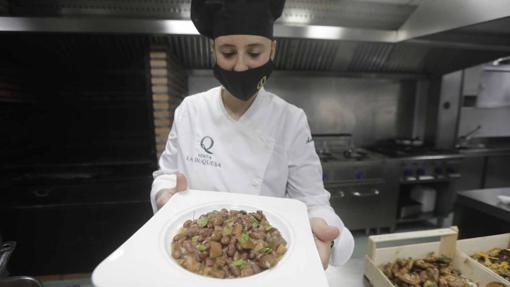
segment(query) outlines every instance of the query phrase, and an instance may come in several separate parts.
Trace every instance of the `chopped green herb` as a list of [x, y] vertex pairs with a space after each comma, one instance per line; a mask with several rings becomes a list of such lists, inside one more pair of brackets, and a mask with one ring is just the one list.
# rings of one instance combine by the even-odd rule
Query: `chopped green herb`
[[233, 261], [232, 264], [237, 267], [241, 267], [245, 265], [246, 263], [243, 259], [240, 259]]
[[232, 226], [228, 225], [224, 227], [223, 231], [223, 235], [225, 236], [229, 236], [231, 235], [233, 230]]
[[259, 252], [262, 253], [270, 253], [272, 252], [272, 248], [268, 247], [267, 247], [260, 249]]
[[435, 282], [427, 280], [424, 284], [423, 286], [426, 287], [436, 287], [438, 286]]
[[202, 252], [202, 251], [206, 251], [207, 250], [207, 246], [203, 244], [199, 244], [196, 246], [198, 250]]
[[269, 231], [274, 228], [270, 225], [269, 225], [267, 226], [266, 226], [265, 230], [268, 231]]
[[207, 226], [208, 222], [208, 218], [206, 216], [202, 216], [197, 220], [197, 224], [201, 227], [203, 227]]
[[196, 235], [192, 237], [192, 242], [195, 243], [201, 239], [200, 235]]
[[259, 224], [258, 220], [254, 217], [252, 216], [250, 216], [250, 220], [253, 227], [253, 228], [257, 228]]
[[240, 237], [240, 241], [243, 242], [247, 242], [250, 238], [248, 234], [246, 233], [242, 233]]

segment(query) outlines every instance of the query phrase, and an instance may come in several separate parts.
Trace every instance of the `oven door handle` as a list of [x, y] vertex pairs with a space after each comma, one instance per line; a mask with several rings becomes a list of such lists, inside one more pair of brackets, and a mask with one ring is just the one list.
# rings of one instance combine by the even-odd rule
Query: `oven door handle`
[[352, 196], [357, 197], [376, 197], [380, 195], [380, 191], [378, 189], [374, 189], [369, 192], [363, 193], [357, 191], [353, 191], [351, 192]]

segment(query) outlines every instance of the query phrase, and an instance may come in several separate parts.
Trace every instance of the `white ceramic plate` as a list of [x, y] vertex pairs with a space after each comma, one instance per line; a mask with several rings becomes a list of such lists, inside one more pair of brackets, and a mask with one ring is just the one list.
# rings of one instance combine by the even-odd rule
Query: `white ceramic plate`
[[[102, 287], [112, 287], [117, 286], [130, 287], [148, 286], [155, 287], [162, 286], [197, 287], [239, 287], [262, 286], [266, 287], [307, 286], [319, 287], [328, 286], [327, 280], [318, 255], [310, 228], [306, 207], [302, 202], [292, 199], [268, 197], [208, 191], [189, 190], [175, 194], [170, 201], [130, 238], [95, 268], [92, 276], [93, 286]], [[271, 224], [279, 230], [288, 244], [288, 251], [275, 267], [250, 277], [231, 279], [216, 279], [195, 274], [179, 266], [170, 255], [170, 244], [174, 235], [186, 220], [197, 218], [201, 215], [213, 210], [217, 210], [222, 208], [251, 211], [262, 210]]]

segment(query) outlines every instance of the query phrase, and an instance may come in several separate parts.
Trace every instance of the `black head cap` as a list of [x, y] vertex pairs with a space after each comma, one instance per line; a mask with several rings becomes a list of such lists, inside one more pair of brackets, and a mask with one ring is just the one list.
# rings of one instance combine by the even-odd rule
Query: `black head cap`
[[257, 35], [273, 39], [273, 25], [275, 20], [281, 16], [285, 2], [285, 0], [192, 0], [191, 7], [191, 19], [200, 34], [212, 39], [226, 35]]

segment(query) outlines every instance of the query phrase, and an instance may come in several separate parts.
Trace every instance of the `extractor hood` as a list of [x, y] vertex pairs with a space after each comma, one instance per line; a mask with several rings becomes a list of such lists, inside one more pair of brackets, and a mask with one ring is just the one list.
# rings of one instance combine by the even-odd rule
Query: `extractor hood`
[[[278, 70], [348, 73], [378, 73], [431, 75], [449, 72], [510, 55], [510, 2], [506, 0], [481, 1], [477, 0], [288, 0], [283, 15], [274, 28], [278, 43], [276, 65]], [[15, 33], [49, 33], [62, 35], [61, 41], [73, 40], [72, 34], [110, 34], [123, 35], [110, 40], [121, 39], [123, 45], [140, 45], [140, 37], [144, 44], [167, 46], [186, 69], [211, 69], [208, 40], [197, 34], [189, 18], [190, 0], [72, 0], [9, 0], [8, 14], [0, 18], [0, 37]]]

